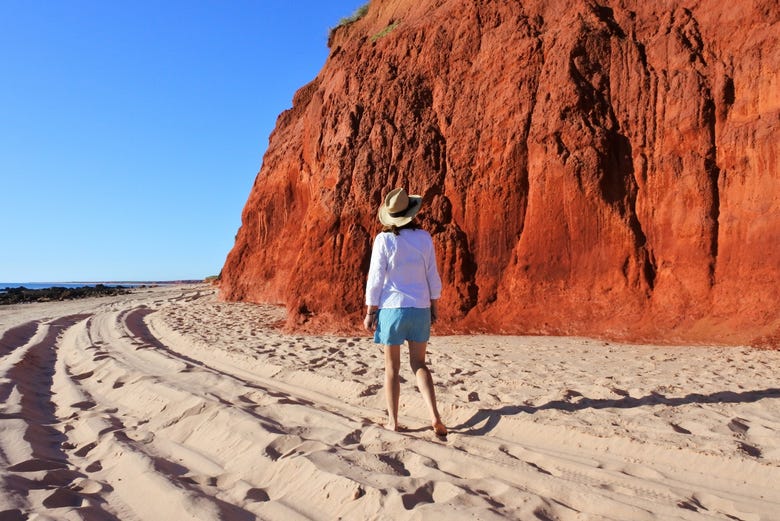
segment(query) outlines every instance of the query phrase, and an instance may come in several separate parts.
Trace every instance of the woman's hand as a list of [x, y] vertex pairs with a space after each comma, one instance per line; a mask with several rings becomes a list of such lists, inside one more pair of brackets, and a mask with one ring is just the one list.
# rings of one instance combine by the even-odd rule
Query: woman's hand
[[437, 300], [431, 300], [430, 312], [431, 314], [431, 324], [433, 324], [437, 321], [438, 317], [438, 311]]
[[378, 310], [374, 309], [373, 310], [369, 309], [367, 312], [363, 322], [364, 328], [368, 331], [374, 331], [376, 327], [376, 322]]

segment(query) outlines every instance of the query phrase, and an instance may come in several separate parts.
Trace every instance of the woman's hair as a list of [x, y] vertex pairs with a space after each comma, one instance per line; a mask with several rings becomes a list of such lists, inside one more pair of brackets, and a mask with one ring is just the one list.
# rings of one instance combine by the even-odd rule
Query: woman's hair
[[410, 222], [402, 226], [389, 225], [383, 226], [382, 232], [390, 232], [394, 234], [394, 235], [398, 235], [400, 231], [405, 229], [412, 230], [421, 229], [421, 226], [415, 221], [410, 221]]

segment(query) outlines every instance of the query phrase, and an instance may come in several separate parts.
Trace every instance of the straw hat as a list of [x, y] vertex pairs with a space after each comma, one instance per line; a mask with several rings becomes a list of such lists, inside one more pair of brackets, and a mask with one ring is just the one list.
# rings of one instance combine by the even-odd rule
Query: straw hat
[[422, 196], [416, 195], [408, 195], [406, 191], [402, 188], [397, 188], [388, 193], [384, 200], [384, 204], [380, 206], [378, 213], [379, 220], [383, 225], [388, 226], [394, 225], [398, 227], [403, 226], [411, 221], [420, 210], [422, 201]]

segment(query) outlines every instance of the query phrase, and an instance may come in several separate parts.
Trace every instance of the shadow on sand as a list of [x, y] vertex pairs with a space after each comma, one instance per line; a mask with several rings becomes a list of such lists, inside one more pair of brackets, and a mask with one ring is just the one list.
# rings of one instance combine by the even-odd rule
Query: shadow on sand
[[[737, 403], [751, 403], [767, 398], [780, 398], [780, 388], [740, 392], [724, 391], [707, 395], [696, 393], [689, 394], [683, 397], [669, 398], [656, 392], [641, 398], [626, 396], [620, 399], [592, 399], [585, 397], [575, 401], [564, 400], [555, 400], [539, 406], [506, 406], [495, 409], [481, 409], [465, 422], [452, 428], [454, 432], [471, 435], [483, 435], [492, 431], [498, 424], [502, 417], [513, 416], [523, 413], [534, 414], [540, 411], [551, 410], [573, 412], [589, 409], [605, 409], [609, 408], [622, 409], [657, 405], [673, 407], [692, 404]], [[573, 391], [569, 391], [567, 397], [574, 398], [583, 396]]]

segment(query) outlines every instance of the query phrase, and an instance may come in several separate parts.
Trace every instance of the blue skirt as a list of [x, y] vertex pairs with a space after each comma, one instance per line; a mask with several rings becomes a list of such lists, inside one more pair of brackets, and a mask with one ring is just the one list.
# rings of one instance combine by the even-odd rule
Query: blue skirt
[[378, 310], [377, 325], [374, 336], [374, 343], [388, 345], [401, 345], [405, 341], [426, 342], [430, 339], [431, 321], [430, 308], [387, 308]]

